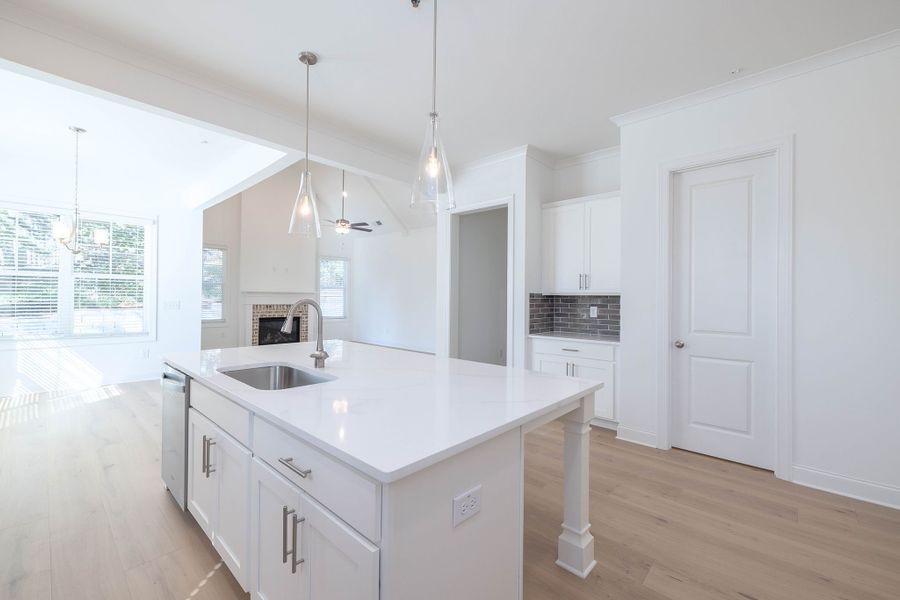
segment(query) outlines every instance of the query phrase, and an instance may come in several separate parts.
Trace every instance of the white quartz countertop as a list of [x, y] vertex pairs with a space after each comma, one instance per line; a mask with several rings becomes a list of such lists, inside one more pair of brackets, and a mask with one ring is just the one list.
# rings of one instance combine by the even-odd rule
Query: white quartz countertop
[[[336, 340], [324, 344], [330, 356], [324, 369], [315, 369], [309, 355], [314, 349], [313, 343], [271, 345], [168, 354], [163, 360], [204, 385], [377, 480], [385, 483], [397, 480], [498, 435], [550, 413], [602, 387], [602, 383], [454, 359], [437, 358], [432, 355]], [[321, 384], [276, 391], [260, 391], [219, 372], [223, 370], [281, 363], [336, 378]]]
[[573, 340], [597, 343], [617, 345], [621, 342], [618, 335], [597, 335], [555, 332], [540, 333], [528, 334], [532, 338], [542, 338], [566, 341]]

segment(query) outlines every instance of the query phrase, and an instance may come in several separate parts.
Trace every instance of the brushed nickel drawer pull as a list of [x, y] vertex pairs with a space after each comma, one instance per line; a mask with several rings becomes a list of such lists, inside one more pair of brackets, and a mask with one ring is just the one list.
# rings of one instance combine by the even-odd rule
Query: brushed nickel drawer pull
[[579, 352], [579, 350], [577, 349], [566, 348], [562, 348], [562, 351], [571, 352]]
[[292, 457], [288, 458], [278, 458], [278, 461], [289, 469], [296, 474], [305, 479], [311, 474], [311, 469], [307, 469], [303, 470], [293, 464], [293, 458]]
[[203, 434], [202, 438], [201, 465], [201, 472], [206, 475], [207, 463], [207, 436]]

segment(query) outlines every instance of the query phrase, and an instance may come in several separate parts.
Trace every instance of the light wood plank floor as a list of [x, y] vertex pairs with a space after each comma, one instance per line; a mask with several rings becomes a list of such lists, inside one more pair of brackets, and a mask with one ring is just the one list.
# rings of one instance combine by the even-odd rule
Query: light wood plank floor
[[[612, 433], [598, 429], [592, 433], [591, 510], [598, 566], [584, 582], [554, 566], [556, 540], [561, 519], [561, 429], [553, 423], [529, 435], [527, 443], [525, 578], [525, 599], [616, 599], [641, 600], [900, 599], [900, 512], [778, 481], [768, 472], [681, 451], [661, 452], [614, 440]], [[0, 600], [123, 600], [246, 599], [225, 567], [192, 519], [178, 510], [159, 482], [159, 394], [156, 382], [143, 382], [74, 393], [0, 399]]]

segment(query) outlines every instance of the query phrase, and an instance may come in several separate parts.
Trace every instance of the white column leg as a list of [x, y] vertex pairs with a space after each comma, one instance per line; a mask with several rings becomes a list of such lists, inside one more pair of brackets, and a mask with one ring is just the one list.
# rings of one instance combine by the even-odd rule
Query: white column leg
[[589, 444], [590, 420], [594, 410], [593, 394], [583, 399], [580, 407], [560, 419], [564, 425], [564, 520], [561, 533], [558, 539], [558, 558], [555, 564], [585, 579], [596, 564], [594, 557], [594, 539], [590, 532], [589, 511]]

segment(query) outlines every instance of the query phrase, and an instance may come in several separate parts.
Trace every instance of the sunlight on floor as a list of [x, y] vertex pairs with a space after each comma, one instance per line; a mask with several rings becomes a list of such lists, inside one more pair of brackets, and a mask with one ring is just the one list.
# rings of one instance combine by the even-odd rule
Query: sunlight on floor
[[57, 413], [78, 408], [101, 401], [121, 396], [121, 390], [116, 384], [88, 389], [75, 391], [26, 393], [6, 396], [0, 396], [0, 430], [6, 429], [44, 418]]

